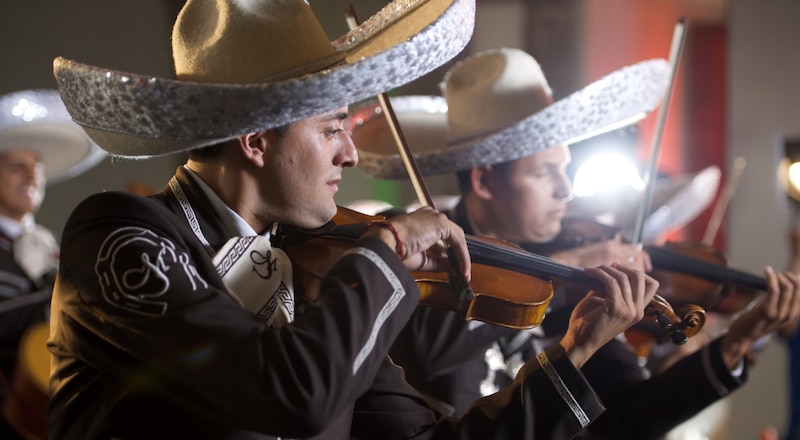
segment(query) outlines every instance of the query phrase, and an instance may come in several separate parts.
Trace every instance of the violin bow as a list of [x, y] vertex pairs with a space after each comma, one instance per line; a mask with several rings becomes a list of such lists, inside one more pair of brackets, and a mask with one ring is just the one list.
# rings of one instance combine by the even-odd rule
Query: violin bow
[[[392, 107], [387, 93], [379, 93], [377, 97], [386, 119], [397, 147], [417, 196], [419, 202], [422, 207], [430, 206], [435, 209], [433, 200], [424, 182], [415, 159], [401, 130], [399, 122]], [[465, 307], [474, 299], [474, 293], [466, 279], [458, 270], [459, 264], [451, 249], [442, 242], [440, 246], [446, 250], [452, 269], [449, 274], [450, 282], [456, 292], [459, 303]], [[349, 4], [345, 12], [345, 19], [350, 30], [355, 29], [359, 24], [353, 4]]]
[[728, 180], [722, 193], [715, 206], [701, 242], [708, 246], [712, 246], [717, 234], [728, 205], [736, 191], [742, 174], [746, 164], [746, 160], [741, 156], [737, 156], [734, 161]]
[[669, 63], [671, 68], [670, 77], [662, 104], [659, 109], [658, 119], [652, 141], [649, 162], [644, 174], [645, 188], [639, 208], [631, 243], [638, 248], [642, 248], [642, 238], [644, 222], [650, 207], [656, 183], [655, 175], [660, 154], [660, 148], [664, 125], [670, 101], [677, 75], [677, 71], [685, 39], [686, 17], [681, 17], [675, 25], [670, 53]]

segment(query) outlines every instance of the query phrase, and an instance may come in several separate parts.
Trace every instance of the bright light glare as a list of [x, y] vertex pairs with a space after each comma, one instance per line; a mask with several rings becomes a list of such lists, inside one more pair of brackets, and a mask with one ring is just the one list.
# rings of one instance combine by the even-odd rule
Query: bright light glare
[[792, 187], [796, 189], [800, 189], [800, 162], [794, 162], [789, 166], [788, 173], [789, 177], [789, 181]]
[[619, 154], [608, 153], [595, 156], [588, 159], [582, 164], [576, 173], [573, 184], [573, 192], [576, 197], [586, 197], [615, 190], [621, 187], [628, 186], [638, 189], [644, 185], [633, 162], [626, 157]]

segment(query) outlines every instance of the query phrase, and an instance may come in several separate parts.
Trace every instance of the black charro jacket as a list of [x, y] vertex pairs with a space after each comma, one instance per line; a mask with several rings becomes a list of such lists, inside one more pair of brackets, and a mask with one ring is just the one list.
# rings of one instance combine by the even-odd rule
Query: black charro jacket
[[[268, 439], [273, 438], [380, 439], [410, 438], [419, 439], [567, 439], [603, 411], [597, 397], [557, 345], [525, 367], [518, 380], [493, 397], [477, 401], [471, 412], [460, 418], [438, 418], [425, 401], [403, 378], [403, 371], [389, 360], [387, 351], [417, 305], [419, 294], [415, 282], [391, 249], [377, 239], [359, 239], [322, 280], [318, 301], [299, 307], [295, 321], [278, 329], [267, 328], [256, 316], [231, 299], [209, 256], [230, 237], [205, 196], [183, 167], [178, 169], [174, 181], [160, 194], [147, 198], [120, 192], [101, 193], [88, 198], [74, 210], [64, 229], [60, 270], [53, 297], [49, 348], [53, 357], [49, 411], [49, 439]], [[565, 401], [559, 390], [570, 389], [573, 400]], [[207, 245], [197, 238], [197, 229], [207, 238]]]

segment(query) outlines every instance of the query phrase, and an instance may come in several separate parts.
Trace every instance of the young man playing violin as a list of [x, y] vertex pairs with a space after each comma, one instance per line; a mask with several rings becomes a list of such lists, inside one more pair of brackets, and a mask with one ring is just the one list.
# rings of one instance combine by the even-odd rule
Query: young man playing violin
[[516, 381], [496, 394], [480, 400], [461, 418], [438, 419], [421, 395], [404, 380], [402, 370], [388, 360], [388, 349], [418, 304], [419, 290], [409, 270], [445, 271], [450, 261], [425, 252], [441, 241], [452, 249], [463, 277], [470, 279], [471, 267], [463, 230], [431, 207], [369, 226], [318, 282], [314, 291], [298, 277], [303, 261], [289, 256], [306, 239], [327, 231], [338, 209], [333, 199], [344, 168], [357, 165], [356, 149], [343, 127], [349, 108], [342, 106], [407, 82], [444, 63], [467, 43], [472, 29], [475, 2], [427, 0], [417, 9], [404, 2], [390, 3], [354, 34], [330, 44], [305, 1], [188, 0], [173, 29], [173, 51], [178, 81], [112, 71], [57, 58], [55, 75], [71, 114], [106, 151], [123, 156], [146, 156], [188, 151], [189, 156], [160, 194], [149, 197], [110, 191], [91, 196], [74, 209], [63, 232], [62, 258], [54, 294], [49, 348], [53, 357], [49, 411], [49, 438], [68, 439], [122, 438], [127, 439], [180, 438], [248, 439], [289, 438], [416, 438], [567, 439], [596, 418], [603, 408], [578, 370], [607, 340], [640, 319], [658, 284], [645, 273], [618, 266], [603, 266], [585, 271], [606, 287], [577, 307], [566, 336], [522, 368]]
[[[449, 214], [469, 234], [490, 236], [521, 245], [547, 242], [558, 235], [572, 188], [565, 171], [570, 158], [567, 144], [655, 108], [666, 85], [667, 67], [663, 60], [646, 61], [620, 70], [555, 104], [538, 62], [524, 52], [510, 48], [481, 52], [457, 63], [445, 76], [444, 100], [434, 97], [403, 97], [392, 99], [400, 124], [423, 175], [457, 172], [462, 199]], [[653, 379], [639, 366], [637, 356], [621, 336], [612, 340], [580, 369], [608, 409], [581, 435], [618, 440], [659, 438], [674, 426], [740, 386], [748, 376], [744, 357], [762, 335], [768, 334], [800, 312], [800, 283], [794, 273], [777, 273], [770, 268], [764, 270], [769, 287], [762, 303], [732, 323], [728, 333]], [[445, 414], [463, 414], [475, 398], [495, 391], [500, 377], [514, 377], [520, 365], [564, 334], [575, 300], [557, 292], [541, 328], [528, 332], [464, 321], [452, 312], [431, 308], [418, 308], [390, 352], [394, 361], [405, 368], [408, 380]], [[384, 118], [370, 119], [371, 106], [354, 112], [354, 138], [365, 172], [381, 178], [399, 178], [406, 171], [385, 145], [391, 138], [372, 123], [385, 124]], [[581, 267], [617, 262], [650, 271], [648, 256], [629, 245], [611, 240], [551, 255], [554, 260]]]

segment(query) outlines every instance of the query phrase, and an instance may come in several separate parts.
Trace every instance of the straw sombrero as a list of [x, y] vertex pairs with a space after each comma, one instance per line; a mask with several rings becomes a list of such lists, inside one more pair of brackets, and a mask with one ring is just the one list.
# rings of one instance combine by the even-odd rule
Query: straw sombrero
[[[522, 158], [556, 145], [569, 144], [636, 122], [657, 106], [665, 92], [669, 77], [669, 66], [666, 60], [656, 59], [640, 62], [616, 71], [555, 102], [543, 73], [536, 60], [522, 50], [503, 48], [478, 53], [459, 62], [445, 76], [444, 99], [432, 97], [399, 97], [390, 99], [406, 139], [419, 138], [418, 129], [425, 133], [426, 139], [409, 144], [421, 172], [427, 175], [460, 171], [479, 165], [500, 163]], [[385, 145], [388, 135], [381, 138], [358, 132], [365, 128], [375, 134], [387, 129], [385, 119], [371, 103], [352, 112], [359, 117], [352, 127], [354, 141], [359, 151], [359, 167], [372, 176], [390, 179], [404, 178], [407, 174], [394, 144]], [[441, 128], [433, 128], [433, 124], [443, 124]], [[371, 124], [384, 125], [381, 129]]]
[[0, 96], [0, 153], [10, 150], [21, 149], [37, 151], [41, 156], [48, 184], [64, 181], [83, 172], [101, 161], [106, 155], [86, 134], [83, 129], [72, 121], [57, 90], [36, 89], [15, 92]]
[[101, 147], [114, 154], [126, 156], [146, 156], [166, 154], [211, 144], [240, 135], [283, 125], [370, 97], [411, 81], [438, 67], [459, 53], [470, 39], [474, 24], [475, 0], [394, 0], [353, 30], [332, 42], [328, 39], [308, 4], [303, 0], [188, 0], [174, 24], [172, 41], [177, 80], [121, 72], [83, 64], [62, 58], [55, 58], [54, 71], [59, 88], [71, 115]]

